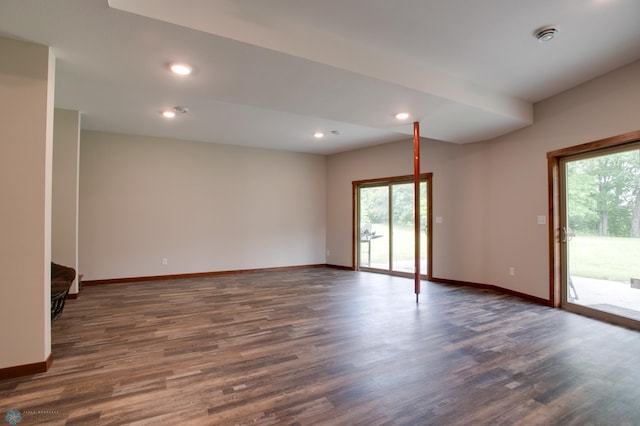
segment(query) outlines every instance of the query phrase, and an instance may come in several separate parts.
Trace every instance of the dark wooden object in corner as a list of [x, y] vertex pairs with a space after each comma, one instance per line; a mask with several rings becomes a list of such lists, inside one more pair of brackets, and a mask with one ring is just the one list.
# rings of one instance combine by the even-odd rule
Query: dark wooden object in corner
[[61, 315], [71, 286], [76, 275], [75, 269], [51, 262], [51, 320], [53, 321]]

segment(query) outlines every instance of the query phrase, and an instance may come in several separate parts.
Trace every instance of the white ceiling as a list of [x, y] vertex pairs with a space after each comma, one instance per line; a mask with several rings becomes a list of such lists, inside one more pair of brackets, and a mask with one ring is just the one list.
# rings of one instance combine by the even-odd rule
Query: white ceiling
[[[82, 111], [82, 128], [87, 129], [325, 154], [407, 138], [413, 131], [411, 123], [419, 120], [422, 136], [455, 143], [468, 143], [488, 139], [532, 124], [532, 104], [640, 58], [640, 0], [621, 0], [285, 0], [0, 0], [0, 35], [52, 46], [57, 59], [55, 106]], [[550, 43], [539, 43], [533, 35], [536, 29], [552, 24], [558, 27], [558, 36]], [[166, 66], [173, 61], [187, 61], [195, 72], [186, 78], [172, 75]], [[188, 107], [191, 111], [172, 120], [161, 118], [161, 111], [178, 105]], [[398, 111], [409, 111], [412, 115], [404, 124], [393, 117]], [[315, 130], [327, 134], [321, 141], [313, 138]]]

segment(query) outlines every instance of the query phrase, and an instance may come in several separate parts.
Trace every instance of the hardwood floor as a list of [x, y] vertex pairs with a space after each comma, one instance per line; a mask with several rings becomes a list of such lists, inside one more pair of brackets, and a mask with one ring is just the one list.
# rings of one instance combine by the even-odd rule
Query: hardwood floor
[[416, 306], [412, 279], [330, 269], [288, 271], [83, 287], [80, 299], [68, 301], [63, 314], [52, 326], [54, 364], [47, 373], [0, 382], [0, 424], [8, 410], [20, 410], [22, 424], [119, 425], [317, 424], [324, 425], [514, 425], [640, 425], [640, 333], [485, 290], [424, 283], [420, 304]]

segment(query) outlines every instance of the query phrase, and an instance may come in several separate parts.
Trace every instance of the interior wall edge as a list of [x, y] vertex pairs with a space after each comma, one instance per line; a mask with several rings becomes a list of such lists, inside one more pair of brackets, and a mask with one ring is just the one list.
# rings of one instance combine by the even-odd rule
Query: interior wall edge
[[0, 368], [0, 381], [14, 378], [42, 373], [48, 371], [51, 366], [53, 362], [53, 354], [51, 351], [48, 356], [44, 361], [28, 364], [14, 366], [2, 368]]

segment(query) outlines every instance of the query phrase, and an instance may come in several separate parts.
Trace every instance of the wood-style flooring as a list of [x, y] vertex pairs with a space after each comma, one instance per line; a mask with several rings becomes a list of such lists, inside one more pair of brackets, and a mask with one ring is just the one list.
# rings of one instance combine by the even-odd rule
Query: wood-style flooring
[[23, 425], [238, 425], [640, 425], [640, 333], [487, 290], [424, 283], [420, 304], [416, 306], [412, 279], [323, 268], [283, 272], [273, 272], [84, 287], [78, 300], [69, 300], [61, 317], [52, 326], [54, 363], [47, 373], [0, 382], [0, 425], [9, 410], [19, 410]]

